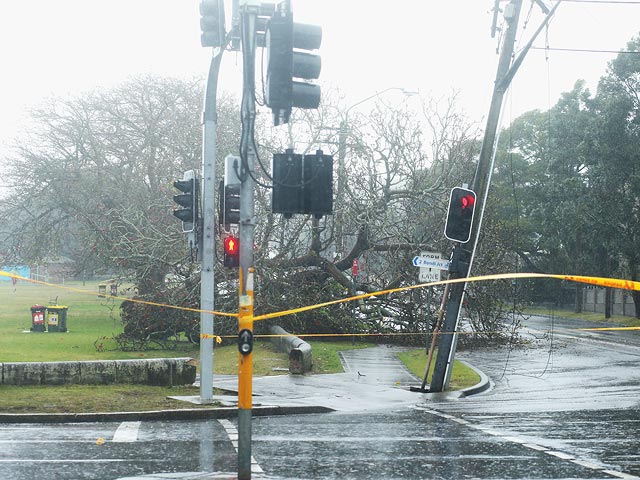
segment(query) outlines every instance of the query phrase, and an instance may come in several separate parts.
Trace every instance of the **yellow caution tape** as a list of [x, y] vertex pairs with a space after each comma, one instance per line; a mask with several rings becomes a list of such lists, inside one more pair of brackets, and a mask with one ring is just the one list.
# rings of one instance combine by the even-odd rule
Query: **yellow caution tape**
[[[135, 303], [172, 309], [200, 313], [207, 313], [220, 316], [233, 317], [237, 317], [238, 313], [230, 313], [205, 310], [168, 304], [112, 295], [102, 295], [112, 299], [132, 302]], [[0, 276], [8, 277], [36, 284], [55, 288], [82, 294], [96, 295], [96, 292], [67, 286], [58, 285], [37, 280], [31, 279], [3, 271], [0, 271]]]
[[582, 331], [640, 331], [640, 327], [598, 327], [596, 328], [583, 328], [577, 329], [575, 330]]
[[216, 343], [220, 344], [222, 341], [222, 337], [215, 335], [202, 333], [200, 336], [201, 339], [215, 339]]
[[346, 298], [288, 310], [255, 316], [254, 321], [265, 320], [312, 310], [324, 307], [357, 300], [420, 288], [459, 283], [469, 283], [492, 280], [511, 279], [542, 278], [551, 278], [608, 287], [631, 290], [640, 290], [640, 282], [625, 280], [596, 277], [533, 273], [510, 273], [506, 274], [496, 274], [446, 280], [390, 289], [364, 294], [354, 296]]
[[[507, 273], [505, 274], [496, 274], [454, 279], [425, 283], [368, 293], [302, 307], [260, 315], [253, 317], [253, 321], [266, 320], [304, 312], [338, 304], [415, 289], [457, 283], [469, 283], [492, 280], [546, 278], [563, 280], [605, 287], [629, 290], [640, 291], [640, 282], [629, 280], [587, 276], [533, 273]], [[117, 296], [109, 296], [109, 298], [154, 306], [199, 313], [207, 313], [227, 317], [238, 317], [238, 313], [231, 313], [205, 310]], [[95, 295], [96, 292], [66, 286], [62, 286], [27, 278], [11, 273], [0, 271], [0, 276], [8, 277], [33, 283], [80, 293]]]

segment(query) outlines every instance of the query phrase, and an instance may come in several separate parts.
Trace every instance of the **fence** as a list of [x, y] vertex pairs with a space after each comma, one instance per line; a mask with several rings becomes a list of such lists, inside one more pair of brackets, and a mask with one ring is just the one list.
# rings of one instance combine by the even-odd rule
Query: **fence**
[[[611, 311], [612, 315], [635, 316], [635, 306], [630, 293], [623, 290], [613, 289], [611, 293], [612, 307]], [[592, 287], [594, 288], [585, 288], [583, 294], [583, 311], [588, 312], [601, 313], [605, 313], [605, 298], [606, 292], [604, 288]]]

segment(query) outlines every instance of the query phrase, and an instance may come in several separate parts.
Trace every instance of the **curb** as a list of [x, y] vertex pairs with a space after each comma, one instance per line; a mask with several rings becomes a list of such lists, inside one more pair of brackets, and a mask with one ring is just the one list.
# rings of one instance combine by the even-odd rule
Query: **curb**
[[459, 398], [463, 398], [469, 396], [478, 394], [487, 391], [491, 387], [491, 383], [489, 377], [480, 370], [467, 362], [462, 360], [457, 360], [459, 361], [471, 369], [475, 372], [480, 376], [480, 382], [473, 386], [462, 390], [459, 393]]
[[[221, 407], [219, 408], [185, 409], [173, 410], [162, 410], [138, 412], [109, 412], [87, 413], [66, 413], [0, 414], [0, 423], [43, 423], [110, 422], [166, 420], [188, 420], [234, 418], [238, 415], [238, 407]], [[258, 417], [264, 416], [327, 413], [335, 411], [327, 407], [317, 406], [288, 406], [256, 406], [252, 408], [252, 416]]]

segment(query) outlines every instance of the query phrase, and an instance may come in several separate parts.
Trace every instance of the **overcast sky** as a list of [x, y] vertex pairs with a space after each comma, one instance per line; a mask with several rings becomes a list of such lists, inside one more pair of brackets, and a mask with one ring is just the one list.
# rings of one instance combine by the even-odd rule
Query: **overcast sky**
[[[207, 72], [211, 50], [200, 47], [198, 0], [42, 0], [12, 1], [0, 1], [0, 37], [2, 64], [0, 99], [0, 142], [4, 143], [23, 128], [21, 121], [27, 109], [49, 95], [65, 96], [119, 83], [129, 76], [149, 73], [182, 77], [203, 76]], [[345, 94], [345, 105], [350, 105], [391, 87], [419, 90], [423, 96], [446, 97], [454, 90], [460, 91], [460, 105], [472, 120], [482, 123], [487, 111], [498, 59], [496, 51], [499, 39], [490, 36], [493, 0], [292, 0], [295, 21], [322, 25], [323, 31], [321, 83], [339, 87]], [[620, 50], [640, 31], [640, 1], [565, 1], [560, 6], [548, 30], [542, 34], [534, 45], [565, 49]], [[534, 108], [546, 109], [556, 101], [561, 92], [570, 90], [577, 79], [585, 79], [594, 93], [599, 78], [615, 54], [533, 50], [527, 57], [513, 84], [507, 119]], [[518, 47], [523, 46], [543, 18], [539, 7], [528, 0], [523, 0]], [[222, 71], [222, 90], [238, 92], [240, 87], [240, 54], [228, 53]], [[403, 98], [396, 90], [382, 94], [390, 103]], [[232, 11], [228, 0], [227, 19]]]

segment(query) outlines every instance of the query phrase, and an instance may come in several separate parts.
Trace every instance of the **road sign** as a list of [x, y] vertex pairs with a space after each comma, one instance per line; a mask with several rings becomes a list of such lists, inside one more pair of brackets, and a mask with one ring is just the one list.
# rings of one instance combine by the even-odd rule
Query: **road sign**
[[441, 280], [441, 271], [449, 268], [449, 261], [442, 259], [442, 255], [440, 253], [430, 252], [422, 252], [419, 256], [414, 257], [412, 265], [420, 267], [419, 276], [419, 281], [424, 283], [431, 282], [436, 282]]
[[419, 274], [419, 281], [423, 283], [437, 282], [441, 280], [441, 270], [436, 269], [432, 269], [421, 267]]
[[412, 264], [417, 267], [425, 267], [433, 269], [445, 270], [449, 270], [449, 260], [442, 260], [441, 254], [437, 253], [427, 252], [422, 252], [420, 256], [414, 256]]

